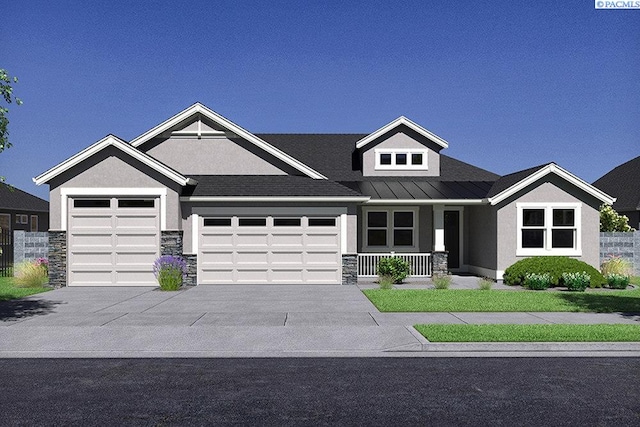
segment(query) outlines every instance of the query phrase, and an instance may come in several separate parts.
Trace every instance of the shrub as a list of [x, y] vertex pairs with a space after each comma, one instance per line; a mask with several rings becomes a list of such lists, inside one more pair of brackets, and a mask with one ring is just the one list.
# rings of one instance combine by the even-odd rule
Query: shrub
[[447, 289], [450, 287], [452, 280], [451, 275], [447, 274], [434, 274], [431, 279], [431, 280], [435, 287], [435, 289]]
[[626, 289], [630, 282], [630, 277], [627, 275], [612, 273], [605, 276], [608, 286], [613, 289]]
[[187, 272], [187, 268], [186, 261], [180, 257], [176, 257], [171, 255], [162, 255], [154, 263], [153, 268], [154, 274], [157, 279], [161, 289], [167, 291], [178, 290], [182, 285], [183, 280]]
[[601, 273], [586, 263], [573, 258], [554, 256], [541, 256], [539, 257], [525, 258], [515, 263], [506, 269], [503, 276], [504, 283], [508, 285], [523, 285], [527, 274], [534, 273], [540, 274], [547, 273], [551, 276], [551, 286], [559, 286], [561, 277], [563, 273], [579, 272], [586, 272], [591, 278], [590, 287], [602, 287], [606, 282]]
[[525, 278], [524, 285], [528, 288], [532, 290], [544, 290], [548, 289], [551, 284], [551, 275], [548, 273], [528, 273]]
[[394, 284], [394, 280], [392, 276], [387, 275], [383, 275], [379, 277], [379, 281], [378, 281], [380, 289], [384, 289], [389, 290], [387, 289], [392, 289]]
[[380, 279], [383, 276], [389, 276], [393, 278], [393, 283], [399, 284], [411, 273], [410, 264], [399, 257], [384, 257], [379, 260], [377, 269], [377, 273]]
[[23, 261], [15, 266], [14, 270], [15, 274], [14, 282], [16, 286], [21, 287], [28, 288], [43, 287], [48, 281], [47, 269], [37, 262]]
[[479, 279], [479, 289], [482, 290], [491, 290], [492, 287], [494, 283], [494, 281], [488, 278], [484, 277], [483, 277]]
[[629, 220], [627, 216], [618, 214], [610, 205], [601, 205], [600, 208], [600, 232], [629, 232], [636, 231], [628, 225], [628, 220]]
[[562, 281], [569, 291], [575, 291], [584, 292], [589, 285], [591, 280], [590, 275], [583, 271], [584, 272], [571, 272], [562, 274]]
[[632, 272], [632, 267], [631, 263], [627, 260], [615, 255], [609, 255], [605, 261], [601, 265], [601, 272], [605, 277], [612, 274], [631, 276]]

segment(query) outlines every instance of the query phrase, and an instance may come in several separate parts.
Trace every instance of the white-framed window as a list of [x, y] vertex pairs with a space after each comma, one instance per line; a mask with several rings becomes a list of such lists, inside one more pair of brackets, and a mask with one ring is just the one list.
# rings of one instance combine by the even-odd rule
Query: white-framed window
[[428, 170], [427, 157], [428, 149], [377, 149], [374, 151], [375, 157], [375, 169], [380, 170]]
[[18, 224], [28, 224], [29, 222], [29, 216], [25, 214], [16, 214], [16, 219], [15, 223]]
[[364, 233], [363, 238], [363, 249], [371, 251], [388, 251], [409, 252], [418, 250], [417, 232], [418, 228], [417, 221], [418, 217], [417, 213], [417, 209], [407, 208], [372, 208], [363, 210]]
[[581, 256], [581, 203], [552, 204], [548, 203], [517, 203], [517, 245], [516, 256], [525, 256], [553, 255], [572, 256]]
[[31, 219], [30, 230], [32, 232], [37, 232], [38, 230], [38, 216], [36, 215], [31, 215]]

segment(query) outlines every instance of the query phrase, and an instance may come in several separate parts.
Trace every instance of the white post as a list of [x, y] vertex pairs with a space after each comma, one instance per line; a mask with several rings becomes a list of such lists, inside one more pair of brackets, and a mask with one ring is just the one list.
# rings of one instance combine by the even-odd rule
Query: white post
[[433, 223], [434, 231], [434, 243], [433, 248], [434, 252], [441, 252], [445, 251], [444, 228], [444, 205], [433, 205], [434, 225]]

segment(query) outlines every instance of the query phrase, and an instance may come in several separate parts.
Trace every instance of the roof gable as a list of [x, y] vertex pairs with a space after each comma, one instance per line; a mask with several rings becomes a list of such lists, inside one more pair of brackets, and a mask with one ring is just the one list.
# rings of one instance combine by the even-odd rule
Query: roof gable
[[502, 177], [495, 182], [487, 197], [488, 202], [492, 205], [496, 205], [521, 190], [550, 174], [554, 174], [563, 179], [594, 197], [607, 204], [611, 204], [616, 200], [600, 190], [577, 177], [554, 163], [550, 163], [510, 174]]
[[616, 201], [613, 206], [617, 211], [627, 211], [640, 210], [640, 171], [640, 156], [639, 156], [616, 167], [593, 183], [593, 185], [606, 192], [616, 196]]
[[200, 103], [195, 104], [170, 118], [131, 141], [132, 147], [138, 147], [157, 136], [195, 115], [201, 115], [236, 135], [251, 143], [282, 161], [295, 169], [312, 178], [317, 179], [326, 179], [325, 176], [286, 153], [282, 151], [250, 132], [222, 116]]
[[356, 148], [360, 149], [375, 140], [401, 126], [405, 126], [416, 132], [420, 135], [428, 139], [443, 148], [448, 148], [448, 142], [421, 126], [403, 116], [400, 117], [391, 122], [356, 142]]
[[89, 147], [57, 165], [38, 176], [32, 179], [38, 186], [49, 181], [69, 169], [108, 147], [114, 147], [136, 159], [170, 179], [183, 186], [194, 182], [193, 181], [165, 165], [148, 155], [133, 147], [119, 138], [113, 135], [107, 135], [106, 137], [93, 144]]

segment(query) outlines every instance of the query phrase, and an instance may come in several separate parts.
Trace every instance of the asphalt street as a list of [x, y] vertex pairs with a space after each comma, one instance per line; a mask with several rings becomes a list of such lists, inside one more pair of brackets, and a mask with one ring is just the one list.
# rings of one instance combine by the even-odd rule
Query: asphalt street
[[453, 359], [333, 358], [284, 358], [276, 359], [0, 359], [0, 425], [248, 425], [453, 425], [558, 426], [571, 425], [640, 426], [640, 358], [457, 358]]

